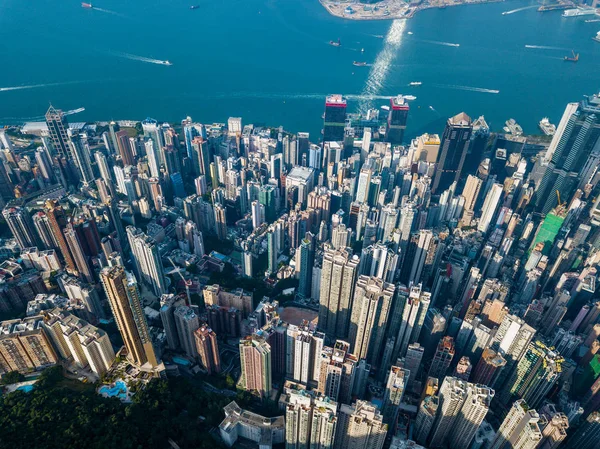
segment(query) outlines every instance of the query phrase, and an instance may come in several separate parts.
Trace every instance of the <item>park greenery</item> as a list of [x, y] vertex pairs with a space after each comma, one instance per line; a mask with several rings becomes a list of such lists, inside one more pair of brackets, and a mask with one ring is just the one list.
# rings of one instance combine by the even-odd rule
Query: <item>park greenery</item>
[[[115, 398], [105, 398], [97, 394], [95, 386], [64, 378], [60, 366], [44, 370], [32, 392], [19, 391], [0, 397], [0, 449], [8, 448], [15, 449], [34, 447], [38, 449], [70, 448], [83, 447], [87, 449], [148, 449], [169, 447], [169, 440], [175, 441], [181, 448], [217, 449], [224, 446], [211, 435], [224, 416], [222, 409], [233, 398], [207, 392], [189, 380], [181, 377], [152, 380], [146, 387], [135, 394], [131, 404], [124, 404]], [[251, 396], [240, 393], [235, 399], [242, 407], [251, 401]]]

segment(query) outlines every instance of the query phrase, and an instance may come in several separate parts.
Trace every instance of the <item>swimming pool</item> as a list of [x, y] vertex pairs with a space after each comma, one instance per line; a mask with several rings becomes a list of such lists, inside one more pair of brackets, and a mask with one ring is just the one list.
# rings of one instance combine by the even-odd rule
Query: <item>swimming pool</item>
[[107, 385], [100, 387], [98, 391], [99, 393], [108, 397], [117, 397], [121, 400], [128, 400], [128, 390], [127, 386], [123, 380], [117, 380], [112, 387]]
[[179, 357], [175, 356], [173, 357], [172, 358], [173, 362], [179, 365], [186, 366], [192, 365], [191, 364], [189, 360]]
[[22, 391], [26, 393], [30, 392], [34, 389], [34, 385], [24, 385], [19, 387], [16, 389]]

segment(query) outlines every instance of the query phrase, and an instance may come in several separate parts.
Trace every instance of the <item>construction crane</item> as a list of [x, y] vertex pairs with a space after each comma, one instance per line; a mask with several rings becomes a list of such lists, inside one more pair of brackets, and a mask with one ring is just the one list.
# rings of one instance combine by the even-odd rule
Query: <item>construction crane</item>
[[168, 259], [183, 281], [185, 285], [187, 298], [187, 304], [185, 305], [189, 306], [191, 305], [191, 301], [190, 290], [189, 288], [192, 283], [191, 278], [190, 280], [186, 280], [181, 273], [179, 268], [170, 257], [167, 257]]

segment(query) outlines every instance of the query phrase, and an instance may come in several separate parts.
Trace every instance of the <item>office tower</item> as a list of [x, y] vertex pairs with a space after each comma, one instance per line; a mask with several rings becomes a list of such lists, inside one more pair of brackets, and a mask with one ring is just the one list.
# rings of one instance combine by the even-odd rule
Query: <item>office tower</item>
[[390, 109], [388, 114], [385, 140], [393, 145], [399, 145], [403, 143], [404, 131], [405, 131], [409, 110], [409, 104], [400, 94], [398, 96], [390, 99]]
[[410, 375], [407, 386], [411, 390], [420, 370], [421, 365], [423, 358], [424, 352], [424, 348], [418, 343], [414, 343], [409, 345], [406, 352], [404, 366], [407, 371], [409, 371]]
[[412, 234], [403, 262], [400, 278], [405, 285], [412, 283], [416, 284], [420, 283], [423, 276], [424, 271], [430, 271], [432, 267], [433, 261], [437, 247], [434, 236], [431, 230], [422, 230]]
[[370, 366], [364, 363], [359, 364], [358, 360], [355, 355], [351, 354], [349, 350], [350, 346], [346, 341], [336, 340], [334, 347], [324, 347], [320, 355], [319, 361], [314, 364], [319, 366], [318, 392], [340, 403], [350, 403], [352, 397], [355, 393], [355, 388], [358, 389], [362, 388], [362, 379], [357, 379], [365, 374], [365, 378], [369, 375], [361, 371], [364, 367], [365, 371], [370, 370]]
[[506, 404], [512, 396], [524, 399], [531, 407], [537, 407], [542, 401], [557, 381], [563, 368], [564, 359], [560, 355], [540, 341], [537, 340], [529, 344], [525, 352], [508, 378], [501, 394], [500, 399]]
[[136, 279], [132, 274], [125, 271], [123, 267], [118, 265], [113, 267], [103, 269], [100, 275], [109, 303], [127, 351], [127, 357], [133, 364], [139, 367], [149, 364], [151, 368], [157, 368], [158, 362], [152, 343], [142, 305]]
[[271, 377], [271, 350], [270, 346], [263, 337], [255, 334], [243, 338], [239, 344], [241, 371], [241, 377], [239, 383], [241, 388], [251, 392], [262, 398], [270, 398], [272, 388]]
[[474, 383], [486, 385], [493, 388], [496, 380], [500, 372], [506, 364], [506, 360], [501, 355], [490, 348], [485, 348], [478, 363], [473, 371], [472, 380]]
[[[359, 175], [357, 188], [355, 198], [356, 196], [356, 202], [360, 204], [366, 203], [368, 199], [371, 182], [371, 177], [373, 176], [373, 172], [371, 168], [366, 166], [363, 166], [360, 171]], [[357, 239], [360, 234], [357, 229]]]
[[378, 241], [382, 241], [384, 243], [390, 241], [392, 232], [396, 227], [398, 219], [399, 210], [391, 205], [387, 205], [382, 208], [380, 218], [378, 231], [377, 236]]
[[538, 424], [542, 433], [542, 440], [538, 448], [541, 449], [555, 449], [560, 446], [567, 436], [567, 431], [569, 427], [569, 418], [563, 413], [557, 411], [555, 405], [548, 402], [539, 410], [540, 418], [541, 418]]
[[75, 162], [80, 171], [81, 179], [85, 185], [91, 185], [95, 178], [91, 166], [91, 156], [86, 134], [79, 134], [68, 132], [70, 139], [68, 143]]
[[527, 324], [520, 318], [514, 315], [507, 314], [503, 319], [493, 339], [498, 343], [498, 352], [506, 361], [506, 366], [496, 378], [497, 385], [503, 385], [507, 376], [512, 370], [516, 362], [520, 359], [535, 335], [536, 330]]
[[430, 437], [429, 447], [434, 448], [443, 447], [446, 443], [450, 449], [461, 449], [469, 447], [471, 442], [489, 409], [490, 404], [494, 396], [494, 391], [485, 386], [472, 384], [452, 377], [447, 377], [440, 388], [438, 412]]
[[299, 247], [298, 247], [296, 259], [297, 271], [299, 267], [299, 282], [298, 293], [302, 295], [306, 298], [310, 298], [311, 296], [312, 277], [315, 253], [315, 246], [314, 237], [309, 231], [301, 242]]
[[409, 379], [410, 373], [406, 370], [397, 366], [391, 366], [387, 379], [386, 388], [384, 393], [384, 397], [382, 410], [384, 421], [389, 425], [394, 426], [398, 415], [400, 405]]
[[351, 300], [356, 280], [359, 261], [358, 256], [352, 256], [345, 248], [337, 250], [327, 249], [323, 257], [321, 272], [320, 295], [320, 306], [318, 322], [318, 328], [333, 338], [346, 338], [351, 314]]
[[177, 330], [178, 338], [181, 347], [185, 353], [189, 358], [194, 359], [198, 356], [194, 333], [200, 326], [199, 318], [192, 308], [182, 305], [175, 309], [174, 314], [174, 318]]
[[63, 231], [66, 243], [75, 263], [79, 276], [87, 282], [90, 283], [94, 283], [94, 277], [88, 256], [84, 252], [82, 241], [75, 229], [72, 223], [68, 223]]
[[432, 361], [430, 369], [428, 373], [428, 377], [434, 377], [442, 380], [445, 376], [455, 354], [454, 339], [449, 336], [445, 336], [439, 343], [435, 354]]
[[154, 294], [159, 297], [167, 291], [167, 286], [162, 263], [158, 248], [158, 243], [152, 238], [146, 235], [140, 230], [132, 226], [127, 226], [127, 235], [132, 254], [133, 259], [137, 274], [148, 287], [151, 288]]
[[420, 444], [426, 444], [429, 435], [434, 423], [438, 409], [439, 401], [437, 396], [426, 396], [420, 403], [413, 430], [413, 439]]
[[367, 401], [358, 400], [352, 405], [342, 404], [339, 409], [338, 418], [338, 423], [335, 441], [334, 449], [382, 449], [388, 429], [388, 425], [383, 423], [383, 418], [377, 407], [373, 404]]
[[269, 274], [273, 274], [277, 272], [278, 266], [277, 262], [278, 260], [278, 240], [276, 236], [275, 230], [270, 228], [267, 234], [267, 257], [268, 255], [267, 271]]
[[469, 211], [473, 212], [475, 209], [475, 205], [477, 201], [482, 184], [482, 180], [476, 176], [472, 175], [468, 175], [462, 195], [465, 198], [464, 209], [465, 212]]
[[68, 133], [69, 125], [63, 111], [55, 109], [51, 104], [45, 116], [47, 126], [50, 139], [55, 153], [62, 158], [71, 159], [71, 153], [68, 144], [69, 140]]
[[32, 247], [39, 247], [43, 248], [42, 243], [37, 233], [36, 233], [33, 221], [26, 208], [17, 206], [9, 206], [3, 210], [3, 216], [21, 249]]
[[442, 138], [436, 162], [437, 165], [431, 188], [433, 194], [440, 193], [448, 189], [454, 182], [458, 182], [461, 175], [462, 168], [468, 151], [472, 129], [472, 122], [470, 117], [464, 113], [461, 113], [448, 119]]
[[354, 354], [360, 359], [365, 358], [370, 364], [378, 364], [383, 347], [385, 330], [391, 303], [395, 290], [395, 286], [373, 277], [359, 276], [355, 287], [349, 332], [349, 340]]
[[135, 158], [131, 146], [130, 140], [127, 131], [122, 130], [115, 133], [118, 151], [124, 166], [135, 165]]
[[[36, 150], [35, 155], [35, 159], [43, 178], [45, 182], [49, 184], [54, 182], [55, 178], [51, 160], [49, 156], [48, 149], [41, 147]], [[7, 170], [3, 170], [4, 174]]]
[[264, 185], [259, 188], [258, 196], [258, 200], [260, 204], [264, 207], [265, 214], [265, 218], [268, 223], [272, 223], [277, 217], [276, 216], [277, 211], [276, 208], [276, 190], [275, 186], [268, 184], [269, 185]]
[[326, 97], [323, 130], [323, 139], [325, 142], [330, 141], [342, 141], [344, 138], [344, 133], [346, 117], [346, 111], [347, 105], [346, 100], [342, 95], [334, 94]]
[[172, 351], [176, 351], [180, 346], [180, 344], [177, 327], [174, 314], [175, 310], [180, 306], [185, 305], [185, 301], [183, 297], [172, 294], [165, 294], [161, 296], [160, 303], [160, 307], [159, 311], [161, 320], [166, 337], [168, 346]]
[[486, 233], [487, 232], [498, 207], [503, 190], [503, 186], [495, 182], [491, 187], [486, 196], [484, 202], [482, 210], [482, 214], [479, 220], [477, 228], [480, 232]]
[[198, 354], [202, 365], [209, 375], [221, 373], [221, 366], [217, 340], [217, 336], [209, 326], [204, 322], [194, 333], [196, 348]]
[[214, 211], [216, 227], [217, 238], [220, 240], [227, 240], [227, 234], [226, 213], [225, 209], [222, 205], [217, 203], [218, 204], [214, 204]]
[[573, 433], [565, 444], [565, 448], [570, 449], [596, 449], [600, 436], [600, 411], [594, 411], [588, 416], [575, 433]]
[[326, 397], [315, 396], [305, 390], [291, 390], [287, 400], [285, 413], [286, 419], [286, 449], [317, 448], [333, 448], [337, 423], [337, 404]]
[[576, 103], [568, 104], [542, 162], [543, 168], [543, 175], [535, 194], [535, 209], [542, 214], [547, 214], [557, 205], [559, 201], [568, 203], [576, 188], [583, 188], [586, 184], [591, 183], [597, 169], [599, 155], [595, 147], [600, 135], [600, 123], [598, 113], [600, 105], [600, 98], [596, 94]]
[[542, 435], [539, 426], [540, 417], [536, 411], [530, 408], [524, 400], [521, 399], [514, 402], [510, 410], [501, 425], [494, 439], [488, 449], [510, 449], [514, 448], [531, 449], [536, 449], [542, 439]]
[[[417, 285], [411, 285], [409, 292], [408, 298], [405, 299], [405, 303], [402, 312], [400, 325], [396, 339], [396, 345], [392, 359], [395, 360], [399, 357], [405, 357], [409, 344], [416, 342], [419, 338], [426, 316], [430, 303], [430, 293], [422, 291], [421, 284]], [[401, 304], [396, 306], [400, 308]]]
[[438, 309], [430, 308], [427, 313], [423, 324], [423, 328], [419, 340], [424, 349], [424, 355], [425, 359], [430, 359], [436, 351], [438, 343], [444, 334], [446, 329], [447, 323], [446, 319]]

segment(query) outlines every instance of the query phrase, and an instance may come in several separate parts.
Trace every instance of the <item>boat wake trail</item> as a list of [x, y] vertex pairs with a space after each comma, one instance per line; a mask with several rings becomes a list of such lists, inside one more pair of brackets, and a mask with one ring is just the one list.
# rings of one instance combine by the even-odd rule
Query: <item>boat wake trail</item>
[[460, 90], [475, 92], [484, 93], [495, 94], [499, 94], [500, 92], [499, 90], [482, 88], [469, 86], [454, 85], [436, 84], [432, 84], [433, 87], [449, 89], [453, 89]]
[[[228, 93], [217, 93], [209, 96], [212, 98], [255, 98], [264, 99], [287, 100], [314, 100], [312, 99], [320, 100], [324, 99], [327, 95], [326, 93], [286, 93], [264, 92], [242, 92]], [[393, 96], [357, 94], [344, 94], [344, 97], [352, 101], [388, 100]]]
[[155, 59], [145, 57], [137, 55], [126, 53], [118, 52], [114, 52], [113, 55], [127, 59], [160, 65], [168, 65], [166, 61]]
[[556, 50], [564, 51], [568, 51], [570, 49], [564, 48], [551, 46], [535, 45], [531, 45], [527, 44], [526, 46], [525, 44], [525, 48], [534, 49]]
[[4, 87], [0, 87], [0, 92], [11, 91], [39, 88], [46, 87], [60, 86], [81, 83], [85, 81], [73, 81], [71, 82], [65, 82], [49, 83], [29, 85], [19, 86]]
[[92, 7], [93, 10], [109, 14], [114, 15], [120, 17], [125, 17], [125, 16], [119, 13], [114, 11], [101, 8], [97, 7], [93, 6], [95, 7]]
[[503, 12], [502, 15], [508, 15], [525, 10], [530, 9], [537, 8], [540, 6], [538, 5], [531, 5], [533, 6], [529, 6], [516, 9], [508, 11]]
[[427, 43], [444, 46], [455, 47], [460, 47], [460, 44], [456, 43], [446, 42], [442, 41], [428, 40], [420, 39], [421, 42]]

